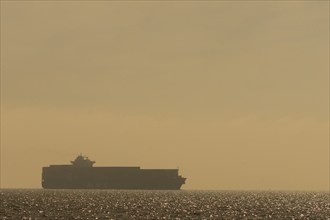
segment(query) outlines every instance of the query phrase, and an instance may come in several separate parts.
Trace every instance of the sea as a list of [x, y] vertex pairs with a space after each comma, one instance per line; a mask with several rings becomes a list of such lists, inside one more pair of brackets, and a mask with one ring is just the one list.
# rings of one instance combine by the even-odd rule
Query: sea
[[168, 191], [128, 190], [64, 190], [24, 189], [1, 189], [0, 194], [1, 203], [0, 210], [0, 219], [72, 219], [172, 219], [176, 220], [187, 219], [292, 219], [323, 219], [330, 220], [330, 192], [304, 192], [282, 191], [204, 191], [190, 190]]

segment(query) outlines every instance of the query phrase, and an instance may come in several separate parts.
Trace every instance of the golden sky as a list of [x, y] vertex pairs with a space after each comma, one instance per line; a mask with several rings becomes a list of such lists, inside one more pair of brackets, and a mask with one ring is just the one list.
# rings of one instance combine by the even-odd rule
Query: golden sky
[[41, 167], [51, 164], [66, 164], [81, 152], [97, 162], [94, 166], [140, 166], [144, 168], [179, 168], [182, 175], [188, 179], [183, 189], [276, 190], [327, 190], [329, 186], [329, 1], [170, 1], [166, 2], [134, 1], [119, 2], [115, 1], [59, 1], [1, 1], [1, 188], [41, 188]]

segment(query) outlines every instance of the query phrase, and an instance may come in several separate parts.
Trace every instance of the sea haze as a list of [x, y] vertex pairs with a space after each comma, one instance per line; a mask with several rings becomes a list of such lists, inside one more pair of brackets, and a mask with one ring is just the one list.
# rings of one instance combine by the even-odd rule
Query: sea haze
[[101, 190], [47, 190], [37, 189], [33, 190], [23, 189], [4, 189], [0, 191], [1, 205], [0, 213], [1, 219], [330, 219], [330, 206], [329, 202], [330, 196], [329, 192], [284, 192], [262, 191], [189, 191], [184, 190], [178, 191], [141, 191]]

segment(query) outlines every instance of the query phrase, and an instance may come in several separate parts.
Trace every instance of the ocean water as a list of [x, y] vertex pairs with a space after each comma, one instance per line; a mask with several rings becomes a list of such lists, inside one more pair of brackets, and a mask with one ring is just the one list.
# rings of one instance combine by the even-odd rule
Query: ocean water
[[187, 190], [175, 191], [135, 191], [107, 190], [46, 190], [38, 189], [34, 190], [20, 189], [2, 189], [0, 193], [1, 204], [0, 209], [0, 219], [119, 219], [326, 219], [330, 220], [330, 194], [327, 192], [279, 192], [267, 191], [263, 192], [241, 191], [191, 191]]

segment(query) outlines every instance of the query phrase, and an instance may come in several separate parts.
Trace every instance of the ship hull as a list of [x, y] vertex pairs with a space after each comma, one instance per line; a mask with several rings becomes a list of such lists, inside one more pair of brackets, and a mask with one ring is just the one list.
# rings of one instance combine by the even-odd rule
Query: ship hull
[[43, 168], [42, 175], [42, 187], [46, 189], [122, 189], [129, 190], [127, 189], [138, 190], [179, 190], [185, 182], [185, 178], [178, 175], [178, 169], [141, 169], [137, 167], [76, 167], [69, 165], [51, 165], [51, 166]]

